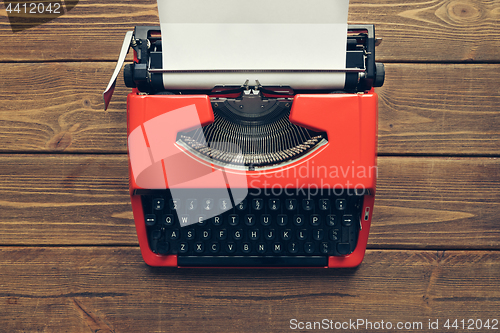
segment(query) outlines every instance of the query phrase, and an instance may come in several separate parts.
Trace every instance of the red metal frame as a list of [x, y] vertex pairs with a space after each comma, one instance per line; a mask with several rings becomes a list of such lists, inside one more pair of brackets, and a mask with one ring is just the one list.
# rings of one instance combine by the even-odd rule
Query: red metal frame
[[[369, 190], [369, 194], [365, 195], [361, 221], [362, 228], [359, 234], [357, 247], [353, 253], [345, 256], [329, 256], [328, 267], [354, 267], [362, 262], [366, 248], [373, 209], [376, 180], [377, 128], [378, 98], [373, 89], [363, 94], [302, 94], [294, 96], [290, 117], [292, 123], [317, 131], [327, 132], [329, 142], [307, 158], [296, 161], [287, 166], [289, 173], [296, 174], [308, 170], [328, 170], [328, 176], [324, 178], [325, 172], [308, 172], [307, 177], [295, 177], [293, 186], [312, 186], [349, 189], [360, 188]], [[134, 90], [127, 98], [127, 131], [129, 136], [137, 127], [142, 127], [144, 134], [144, 123], [154, 118], [183, 107], [195, 106], [202, 127], [214, 121], [209, 95], [140, 95]], [[149, 247], [140, 196], [133, 193], [140, 188], [135, 181], [129, 158], [130, 182], [130, 192], [135, 223], [142, 256], [147, 264], [153, 266], [177, 266], [177, 255], [158, 255], [152, 252]], [[249, 185], [261, 188], [272, 188], [272, 186], [290, 187], [290, 180], [274, 170], [265, 171], [246, 171]], [[178, 132], [197, 125], [186, 120], [169, 126], [170, 130], [164, 133], [165, 142], [174, 143]], [[210, 188], [216, 185], [208, 182], [197, 183], [198, 187]], [[166, 179], [159, 179], [158, 189], [169, 185]], [[364, 212], [369, 208], [369, 216], [365, 221]], [[145, 134], [145, 142], [149, 148], [149, 143]]]

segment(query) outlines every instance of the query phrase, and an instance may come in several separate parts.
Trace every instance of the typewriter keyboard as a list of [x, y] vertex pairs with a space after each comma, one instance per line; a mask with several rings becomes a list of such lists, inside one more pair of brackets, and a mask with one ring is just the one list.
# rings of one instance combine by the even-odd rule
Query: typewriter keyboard
[[274, 195], [263, 190], [251, 189], [245, 199], [234, 202], [228, 197], [214, 195], [214, 190], [176, 190], [172, 192], [168, 190], [153, 190], [141, 195], [149, 244], [152, 251], [162, 255], [177, 254], [178, 266], [250, 266], [254, 267], [277, 266], [328, 266], [328, 256], [346, 255], [353, 252], [356, 246], [360, 224], [360, 214], [363, 204], [363, 196], [346, 193], [342, 195], [307, 195], [298, 191], [291, 197], [285, 193]]

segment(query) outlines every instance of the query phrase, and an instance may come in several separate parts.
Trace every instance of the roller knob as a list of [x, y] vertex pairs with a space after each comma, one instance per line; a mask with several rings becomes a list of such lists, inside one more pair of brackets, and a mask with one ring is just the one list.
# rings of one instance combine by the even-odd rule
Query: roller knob
[[375, 78], [373, 82], [373, 86], [376, 87], [380, 87], [383, 85], [385, 78], [385, 68], [383, 63], [376, 63], [376, 71]]
[[124, 74], [124, 80], [125, 86], [131, 88], [135, 88], [136, 86], [133, 75], [134, 70], [133, 66], [135, 65], [133, 64], [126, 64], [124, 67], [123, 76]]

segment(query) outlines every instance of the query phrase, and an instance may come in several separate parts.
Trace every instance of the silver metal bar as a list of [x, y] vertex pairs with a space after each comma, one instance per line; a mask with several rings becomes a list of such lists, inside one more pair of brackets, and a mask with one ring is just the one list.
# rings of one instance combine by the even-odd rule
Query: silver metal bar
[[169, 73], [173, 74], [194, 73], [331, 73], [347, 73], [352, 72], [356, 73], [365, 72], [365, 69], [353, 68], [346, 68], [342, 69], [320, 70], [176, 70], [154, 69], [147, 70], [151, 73]]

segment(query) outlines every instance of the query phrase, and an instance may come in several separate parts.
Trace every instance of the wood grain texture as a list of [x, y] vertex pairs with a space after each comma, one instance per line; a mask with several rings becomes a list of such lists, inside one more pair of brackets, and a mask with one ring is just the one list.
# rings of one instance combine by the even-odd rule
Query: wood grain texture
[[122, 155], [112, 156], [86, 155], [74, 156], [61, 154], [49, 156], [43, 155], [26, 155], [2, 156], [0, 163], [4, 171], [1, 176], [1, 187], [4, 193], [0, 201], [0, 217], [3, 222], [0, 233], [1, 243], [30, 245], [39, 244], [49, 245], [54, 244], [62, 245], [67, 244], [137, 244], [137, 241], [128, 192], [128, 166], [127, 157]]
[[[385, 40], [377, 50], [377, 58], [381, 61], [421, 61], [458, 62], [467, 61], [496, 62], [500, 61], [500, 37], [497, 32], [500, 28], [500, 4], [498, 0], [443, 0], [421, 1], [381, 0], [368, 2], [359, 0], [350, 1], [349, 16], [349, 23], [370, 23], [376, 25], [377, 35]], [[0, 50], [0, 61], [10, 61], [105, 60], [116, 61], [125, 32], [132, 29], [137, 25], [159, 25], [156, 0], [116, 1], [80, 0], [75, 8], [68, 13], [48, 23], [17, 33], [12, 33], [5, 10], [0, 10], [0, 33], [4, 45]]]
[[445, 158], [379, 158], [379, 178], [375, 203], [373, 221], [369, 241], [371, 247], [452, 249], [467, 248], [490, 249], [498, 249], [500, 244], [499, 214], [500, 210], [500, 160], [495, 158]]
[[442, 326], [447, 318], [497, 319], [500, 305], [500, 282], [497, 275], [500, 270], [500, 256], [499, 252], [368, 251], [365, 261], [358, 269], [336, 270], [316, 269], [274, 270], [156, 269], [147, 267], [142, 261], [138, 248], [0, 248], [0, 281], [11, 281], [8, 285], [0, 284], [0, 301], [2, 312], [0, 327], [3, 332], [67, 331], [77, 332], [281, 332], [289, 330], [291, 318], [301, 321], [320, 321], [324, 319], [341, 322], [360, 319], [376, 322], [422, 322], [424, 330], [408, 330], [412, 332], [428, 331], [428, 320], [439, 320], [441, 332], [445, 331]]
[[290, 330], [290, 320], [343, 322], [362, 319], [377, 323], [422, 323], [422, 329], [404, 330], [410, 332], [428, 332], [428, 322], [439, 320], [439, 332], [443, 332], [446, 319], [500, 320], [500, 158], [500, 52], [500, 0], [398, 0], [350, 1], [349, 23], [373, 23], [383, 42], [377, 49], [377, 60], [386, 63], [386, 82], [379, 92], [379, 176], [373, 220], [366, 257], [358, 269], [330, 270], [248, 270], [162, 269], [147, 267], [140, 256], [129, 198], [126, 147], [126, 94], [121, 75], [109, 110], [104, 112], [101, 94], [111, 76], [125, 32], [137, 25], [158, 25], [156, 0], [80, 0], [72, 11], [50, 22], [16, 34], [11, 31], [4, 7], [0, 3], [0, 92], [0, 305], [0, 332], [280, 332]]
[[[0, 160], [0, 169], [4, 171], [0, 177], [0, 187], [2, 194], [0, 201], [0, 245], [136, 245], [137, 241], [128, 194], [127, 156], [77, 155], [56, 155], [4, 155]], [[379, 178], [371, 232], [368, 248], [445, 249], [500, 249], [500, 225], [497, 220], [500, 209], [500, 160], [484, 158], [448, 158], [450, 159], [385, 157], [379, 159]]]
[[496, 78], [500, 73], [500, 65], [480, 65], [408, 64], [386, 64], [386, 80], [383, 87], [377, 89], [379, 96], [379, 154], [431, 154], [498, 155], [500, 147], [500, 83]]
[[497, 34], [500, 22], [500, 2], [496, 0], [447, 0], [413, 1], [387, 0], [365, 2], [367, 1], [350, 1], [349, 14], [349, 20], [354, 23], [373, 23], [376, 27], [376, 35], [384, 40], [376, 50], [378, 60], [385, 61], [463, 62], [472, 62], [476, 61], [489, 62], [498, 62], [499, 56], [500, 38]]
[[103, 104], [102, 94], [113, 71], [113, 65], [105, 63], [46, 63], [44, 64], [0, 64], [0, 76], [12, 78], [0, 81], [0, 89], [3, 93], [0, 99], [0, 129], [3, 152], [7, 151], [98, 152], [126, 152], [126, 96], [129, 91], [124, 85], [121, 77], [115, 92], [112, 107], [105, 112]]
[[[500, 74], [500, 66], [490, 64], [464, 65], [410, 64], [386, 64], [387, 77], [384, 86], [376, 90], [379, 94], [379, 154], [387, 154], [500, 155], [500, 88], [497, 78]], [[120, 76], [109, 110], [103, 111], [102, 93], [113, 71], [112, 63], [88, 63], [0, 64], [0, 76], [11, 78], [0, 82], [0, 137], [3, 143], [0, 152], [45, 152], [126, 153], [126, 95], [129, 91], [124, 85]]]

